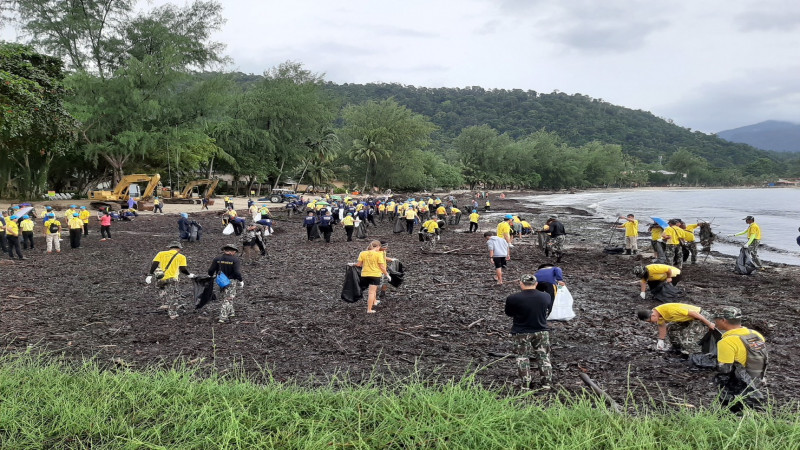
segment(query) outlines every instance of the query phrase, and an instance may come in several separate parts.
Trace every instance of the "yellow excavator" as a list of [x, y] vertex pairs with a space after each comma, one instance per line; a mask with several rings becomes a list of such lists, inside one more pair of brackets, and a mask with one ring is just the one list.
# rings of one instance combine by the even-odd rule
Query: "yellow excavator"
[[[161, 178], [159, 174], [149, 175], [143, 174], [124, 175], [113, 191], [104, 190], [90, 191], [89, 196], [92, 208], [99, 209], [102, 207], [112, 207], [116, 206], [127, 207], [127, 201], [131, 196], [137, 200], [139, 210], [153, 210], [152, 196], [158, 185]], [[144, 191], [140, 191], [137, 183], [144, 183], [148, 183]]]
[[[212, 179], [200, 179], [188, 183], [181, 192], [173, 195], [172, 197], [164, 198], [164, 203], [195, 204], [199, 204], [202, 200], [202, 198], [207, 197], [209, 198], [209, 205], [213, 205], [214, 203], [212, 196], [220, 180], [217, 177]], [[193, 197], [195, 189], [197, 189], [197, 198]]]

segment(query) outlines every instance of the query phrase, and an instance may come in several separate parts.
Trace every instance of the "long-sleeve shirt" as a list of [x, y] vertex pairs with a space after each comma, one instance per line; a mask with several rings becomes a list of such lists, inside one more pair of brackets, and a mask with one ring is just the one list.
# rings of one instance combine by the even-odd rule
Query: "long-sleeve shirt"
[[224, 273], [229, 279], [234, 280], [243, 281], [240, 268], [240, 261], [237, 256], [225, 254], [214, 258], [208, 271], [208, 275], [213, 276], [220, 272]]

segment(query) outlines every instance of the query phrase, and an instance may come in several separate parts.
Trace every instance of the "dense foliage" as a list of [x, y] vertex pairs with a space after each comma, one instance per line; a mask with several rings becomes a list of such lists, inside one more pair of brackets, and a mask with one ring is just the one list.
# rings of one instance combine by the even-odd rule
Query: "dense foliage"
[[350, 187], [413, 190], [460, 187], [555, 189], [596, 186], [657, 184], [730, 185], [756, 183], [800, 175], [800, 156], [766, 152], [679, 127], [647, 112], [630, 110], [579, 94], [469, 88], [421, 88], [395, 84], [335, 85], [290, 60], [259, 75], [214, 72], [225, 61], [223, 46], [210, 38], [224, 21], [220, 2], [197, 0], [180, 8], [169, 4], [146, 10], [135, 0], [20, 0], [6, 3], [38, 52], [18, 44], [1, 44], [0, 126], [2, 157], [0, 195], [37, 196], [46, 188], [87, 190], [101, 181], [118, 179], [126, 172], [166, 173], [165, 182], [177, 188], [183, 182], [220, 173], [232, 175], [236, 187], [261, 183], [273, 186], [288, 179], [323, 187], [338, 179]]

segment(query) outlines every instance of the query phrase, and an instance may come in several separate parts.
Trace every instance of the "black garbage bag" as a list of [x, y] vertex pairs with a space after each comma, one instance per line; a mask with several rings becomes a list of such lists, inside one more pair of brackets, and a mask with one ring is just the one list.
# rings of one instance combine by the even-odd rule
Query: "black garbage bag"
[[199, 309], [209, 302], [216, 300], [216, 295], [214, 292], [214, 281], [215, 277], [206, 275], [204, 276], [196, 276], [193, 280], [193, 288], [195, 303], [195, 309]]
[[315, 224], [312, 227], [310, 236], [311, 238], [311, 240], [319, 239], [320, 237], [319, 225]]
[[361, 272], [359, 267], [348, 265], [346, 268], [344, 281], [341, 293], [341, 299], [346, 302], [351, 303], [355, 303], [363, 298], [363, 293], [360, 284], [360, 274]]
[[740, 250], [740, 255], [737, 257], [734, 269], [734, 273], [745, 275], [749, 275], [758, 269], [753, 260], [752, 255], [750, 249], [745, 247]]
[[193, 221], [189, 227], [188, 240], [191, 242], [199, 241], [201, 237], [202, 233], [202, 227], [198, 223]]
[[690, 365], [696, 368], [703, 369], [712, 370], [716, 370], [717, 366], [717, 358], [716, 354], [697, 353], [689, 356], [689, 361]]
[[402, 233], [406, 231], [406, 220], [398, 215], [395, 219], [393, 231], [395, 234]]
[[365, 239], [367, 238], [366, 227], [366, 222], [362, 221], [356, 229], [356, 238], [359, 239]]
[[389, 281], [389, 284], [396, 288], [400, 287], [404, 280], [404, 266], [399, 260], [395, 259], [393, 261], [389, 261], [387, 265], [387, 271], [391, 277], [391, 281]]
[[654, 299], [663, 303], [669, 303], [684, 298], [684, 292], [680, 289], [668, 282], [664, 281], [654, 288], [651, 288], [651, 294]]
[[716, 355], [717, 353], [717, 343], [721, 340], [722, 336], [721, 331], [714, 329], [707, 332], [700, 341], [701, 351], [704, 353]]
[[604, 253], [609, 254], [616, 255], [625, 253], [624, 252], [624, 247], [605, 247], [603, 251]]

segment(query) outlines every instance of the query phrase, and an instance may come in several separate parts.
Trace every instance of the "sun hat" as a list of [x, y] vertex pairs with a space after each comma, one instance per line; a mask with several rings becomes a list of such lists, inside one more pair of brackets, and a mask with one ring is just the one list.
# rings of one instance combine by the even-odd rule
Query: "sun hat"
[[718, 310], [714, 316], [714, 318], [727, 319], [742, 319], [742, 313], [740, 309], [732, 306], [723, 306]]
[[178, 241], [174, 241], [169, 244], [169, 248], [175, 248], [182, 249], [182, 244]]
[[222, 251], [228, 250], [232, 250], [236, 252], [240, 251], [239, 250], [237, 246], [233, 244], [227, 244], [222, 247]]

